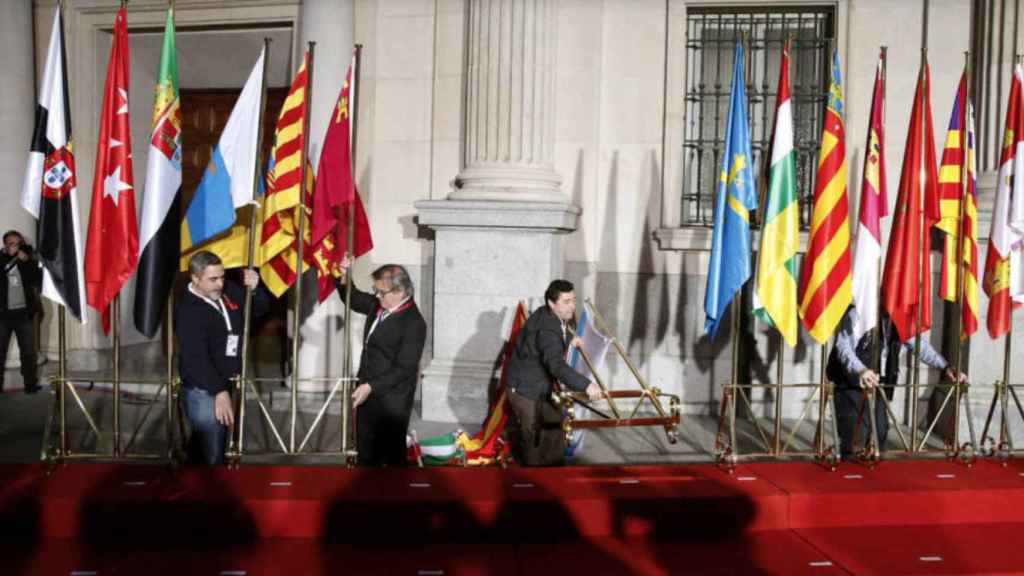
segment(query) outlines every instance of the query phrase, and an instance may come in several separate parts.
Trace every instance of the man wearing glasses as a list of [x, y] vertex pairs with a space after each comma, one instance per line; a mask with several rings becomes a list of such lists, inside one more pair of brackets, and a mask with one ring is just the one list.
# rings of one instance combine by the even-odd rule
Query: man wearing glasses
[[[398, 264], [387, 264], [372, 272], [373, 294], [361, 291], [353, 284], [351, 288], [351, 309], [366, 316], [363, 339], [363, 347], [357, 375], [358, 383], [352, 395], [357, 420], [356, 433], [359, 464], [373, 466], [406, 466], [406, 438], [426, 335], [426, 323], [415, 302], [413, 283], [406, 269]], [[341, 264], [343, 274], [337, 285], [338, 294], [344, 302], [351, 260], [346, 254]]]

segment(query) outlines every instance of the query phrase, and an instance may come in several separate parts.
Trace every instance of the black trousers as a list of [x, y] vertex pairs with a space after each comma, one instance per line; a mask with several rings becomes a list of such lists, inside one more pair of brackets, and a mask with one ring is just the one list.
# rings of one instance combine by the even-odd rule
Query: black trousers
[[413, 404], [413, 394], [394, 394], [383, 397], [375, 397], [372, 393], [356, 411], [357, 461], [359, 465], [372, 466], [403, 467], [408, 465], [406, 445], [406, 437]]
[[[837, 387], [835, 394], [835, 402], [837, 414], [841, 454], [844, 459], [854, 456], [855, 450], [855, 438], [859, 431], [861, 447], [870, 440], [870, 413], [866, 395], [864, 390], [858, 387]], [[884, 448], [889, 428], [889, 424], [884, 399], [877, 393], [875, 399], [875, 417], [879, 448]], [[893, 391], [893, 386], [880, 386], [878, 391], [885, 394], [887, 398], [891, 398]], [[861, 414], [862, 401], [864, 403], [863, 414]], [[860, 427], [856, 424], [860, 417]]]
[[562, 418], [560, 410], [548, 399], [533, 400], [510, 390], [508, 395], [509, 405], [514, 418], [512, 430], [513, 436], [512, 443], [519, 461], [523, 466], [559, 466], [565, 464], [565, 436], [561, 426]]
[[0, 312], [0, 387], [3, 382], [3, 367], [5, 366], [12, 333], [16, 336], [20, 353], [20, 370], [26, 389], [35, 387], [37, 383], [37, 360], [34, 315], [27, 309], [19, 309], [19, 310]]

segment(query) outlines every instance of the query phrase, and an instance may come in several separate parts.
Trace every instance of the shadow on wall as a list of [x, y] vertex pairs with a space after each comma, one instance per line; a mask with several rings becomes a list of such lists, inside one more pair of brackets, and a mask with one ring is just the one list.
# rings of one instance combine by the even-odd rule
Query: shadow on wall
[[[502, 330], [506, 319], [514, 310], [504, 306], [500, 311], [484, 311], [477, 317], [475, 331], [455, 355], [456, 364], [462, 365], [477, 366], [479, 370], [489, 372], [485, 381], [481, 381], [481, 385], [487, 387], [486, 400], [488, 405], [493, 397], [497, 384], [505, 343], [505, 335]], [[474, 402], [468, 404], [460, 399], [448, 397], [449, 406], [459, 422], [464, 423], [483, 422], [487, 413], [480, 413], [475, 409], [479, 405]]]
[[[664, 290], [664, 278], [661, 284], [655, 285], [657, 270], [653, 250], [653, 239], [651, 227], [652, 219], [656, 221], [658, 205], [654, 201], [660, 192], [658, 184], [660, 180], [659, 166], [655, 152], [651, 151], [648, 163], [650, 170], [647, 177], [650, 181], [646, 195], [646, 205], [644, 209], [642, 236], [639, 240], [639, 263], [637, 271], [637, 280], [630, 326], [628, 347], [641, 357], [655, 350], [661, 344], [667, 331], [667, 294]], [[665, 318], [651, 316], [655, 309]], [[653, 335], [650, 330], [652, 323], [656, 329]]]

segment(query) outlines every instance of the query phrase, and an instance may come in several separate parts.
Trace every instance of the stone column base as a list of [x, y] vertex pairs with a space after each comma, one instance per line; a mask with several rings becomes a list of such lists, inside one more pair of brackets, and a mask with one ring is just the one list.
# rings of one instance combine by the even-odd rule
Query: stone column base
[[482, 422], [486, 415], [489, 391], [518, 303], [523, 302], [529, 310], [542, 304], [544, 291], [551, 280], [563, 275], [562, 235], [575, 229], [579, 208], [566, 203], [471, 200], [418, 201], [419, 223], [435, 231], [432, 319], [433, 357], [423, 374], [421, 414], [425, 420], [468, 423]]

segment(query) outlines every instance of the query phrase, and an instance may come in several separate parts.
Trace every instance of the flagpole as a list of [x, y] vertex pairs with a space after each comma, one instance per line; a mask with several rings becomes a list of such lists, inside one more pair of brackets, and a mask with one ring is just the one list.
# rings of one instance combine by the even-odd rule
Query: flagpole
[[[1009, 294], [1007, 331], [1005, 336], [1004, 353], [1003, 380], [1004, 388], [1002, 402], [1002, 414], [1000, 436], [1000, 445], [1007, 441], [1009, 435], [1007, 423], [1009, 404], [1009, 397], [1013, 392], [1012, 384], [1010, 380], [1011, 376], [1011, 363], [1013, 320], [1014, 304], [1012, 294]], [[1021, 63], [1024, 58], [1020, 53], [1015, 56], [1015, 65]]]
[[307, 162], [308, 154], [310, 114], [312, 96], [314, 53], [316, 42], [308, 41], [307, 71], [303, 125], [303, 142], [300, 190], [299, 201], [297, 206], [298, 216], [296, 247], [296, 260], [294, 289], [294, 308], [291, 365], [292, 370], [291, 381], [291, 419], [289, 451], [294, 454], [297, 417], [297, 399], [299, 379], [298, 360], [301, 320], [302, 286], [306, 199], [308, 188], [309, 163]]
[[58, 398], [60, 410], [60, 455], [62, 458], [68, 455], [67, 439], [66, 386], [67, 367], [66, 362], [66, 306], [61, 303], [58, 307], [58, 380], [59, 384], [58, 393]]
[[[926, 216], [925, 196], [926, 192], [926, 168], [925, 164], [927, 142], [926, 133], [927, 126], [925, 93], [927, 50], [926, 46], [921, 49], [921, 61], [919, 77], [921, 136], [921, 147], [918, 206], [920, 211], [917, 223], [919, 227], [917, 264], [918, 296], [915, 317], [915, 345], [913, 357], [913, 363], [910, 412], [911, 428], [911, 453], [917, 450], [917, 407], [920, 379], [920, 354], [922, 315], [925, 295], [923, 290], [924, 282], [923, 273], [926, 242], [927, 238], [925, 226]], [[925, 23], [927, 24], [928, 1], [925, 0]]]
[[[173, 459], [174, 447], [173, 435], [174, 431], [174, 401], [173, 378], [174, 374], [173, 363], [175, 338], [174, 333], [174, 287], [173, 277], [178, 276], [176, 271], [172, 276], [171, 288], [168, 293], [166, 314], [167, 346], [166, 354], [167, 358], [166, 370], [167, 384], [167, 420], [168, 460]], [[170, 18], [174, 24], [174, 0], [169, 0]], [[181, 219], [180, 207], [177, 217]], [[180, 183], [178, 192], [180, 196]]]
[[120, 438], [120, 343], [120, 294], [116, 294], [110, 305], [113, 347], [113, 413], [113, 455], [115, 459], [121, 457]]
[[[785, 340], [780, 329], [775, 331], [778, 342], [776, 385], [774, 414], [775, 418], [773, 447], [772, 451], [775, 455], [779, 455], [781, 449], [782, 399], [783, 393], [784, 371], [783, 361], [784, 361]], [[763, 186], [759, 205], [764, 215], [761, 226], [761, 234], [764, 234], [767, 215], [767, 211], [765, 198], [767, 186]], [[783, 49], [787, 66], [789, 62], [789, 56], [793, 34], [790, 34], [784, 44]], [[756, 275], [759, 268], [759, 264], [754, 269]], [[759, 250], [758, 258], [762, 257]], [[778, 122], [778, 117], [776, 117], [776, 125]], [[774, 146], [774, 137], [772, 145]]]
[[[876, 336], [873, 340], [871, 368], [880, 376], [882, 374], [880, 365], [881, 359], [881, 321], [883, 312], [882, 299], [882, 286], [880, 282], [876, 294], [876, 304], [878, 309], [876, 313], [876, 326], [872, 329], [876, 332]], [[884, 135], [885, 117], [886, 94], [887, 52], [887, 46], [884, 45], [880, 47], [881, 53], [881, 74], [882, 116], [881, 120]], [[881, 280], [883, 269], [882, 259], [880, 258], [876, 261], [877, 271], [877, 278]], [[880, 178], [885, 178], [886, 174], [880, 174]], [[870, 139], [870, 133], [868, 137]]]
[[167, 456], [169, 461], [173, 459], [174, 437], [174, 409], [173, 411], [174, 387], [173, 357], [174, 349], [174, 328], [173, 324], [174, 316], [174, 295], [172, 289], [168, 295], [166, 315], [167, 343], [166, 353], [167, 357], [166, 368], [166, 410]]
[[348, 456], [351, 432], [353, 412], [351, 405], [351, 394], [353, 373], [352, 350], [352, 318], [351, 301], [352, 289], [351, 274], [354, 257], [355, 197], [358, 193], [355, 185], [357, 137], [358, 133], [358, 109], [362, 44], [355, 44], [352, 97], [349, 108], [350, 135], [350, 153], [353, 201], [348, 208], [348, 220], [346, 252], [350, 257], [350, 265], [345, 290], [344, 360], [343, 375], [346, 380], [343, 386], [341, 420], [341, 449], [344, 459]]
[[[878, 284], [876, 295], [876, 318], [875, 325], [872, 329], [875, 333], [872, 344], [871, 368], [878, 377], [880, 384], [882, 375], [881, 359], [883, 306], [882, 301], [882, 285], [880, 281], [883, 276], [883, 267], [882, 260], [879, 256], [876, 263]], [[888, 402], [884, 390], [878, 387], [870, 393], [868, 407], [870, 411], [869, 417], [872, 427], [869, 436], [874, 444], [868, 457], [877, 460], [882, 450], [877, 435], [877, 419], [876, 414], [879, 392], [883, 395], [882, 402]], [[880, 48], [881, 69], [880, 78], [882, 103], [880, 120], [884, 139], [885, 113], [887, 104], [886, 93], [887, 67], [887, 46], [883, 44]], [[886, 178], [886, 174], [881, 173], [879, 178]], [[871, 129], [870, 125], [868, 139], [871, 139], [870, 133]], [[881, 229], [879, 225], [879, 236], [881, 235]], [[881, 247], [881, 237], [878, 242]]]
[[[237, 427], [232, 437], [232, 451], [236, 457], [241, 458], [244, 445], [244, 430], [249, 351], [249, 342], [251, 329], [253, 288], [246, 284], [245, 289], [243, 316], [243, 330], [241, 348], [241, 366], [238, 383], [238, 412]], [[263, 40], [263, 55], [260, 103], [256, 143], [257, 149], [253, 180], [253, 198], [257, 197], [261, 175], [262, 160], [261, 156], [267, 92], [267, 78], [270, 38], [266, 36]], [[246, 266], [246, 271], [254, 266], [257, 219], [257, 206], [252, 203], [249, 207], [250, 213]]]
[[[738, 385], [738, 376], [740, 356], [739, 352], [740, 342], [739, 334], [741, 327], [740, 317], [742, 309], [741, 299], [742, 285], [739, 292], [734, 296], [730, 305], [732, 316], [732, 365], [729, 401], [729, 412], [730, 444], [732, 463], [737, 460], [739, 451], [736, 441], [736, 431], [735, 427], [737, 394], [739, 390]], [[748, 50], [746, 34], [742, 32], [740, 41], [743, 54], [744, 76], [747, 72], [747, 65]], [[738, 80], [745, 83], [745, 77]], [[745, 109], [744, 114], [749, 113]]]
[[959, 424], [961, 387], [959, 377], [962, 371], [962, 350], [964, 342], [963, 327], [965, 276], [968, 269], [963, 257], [966, 244], [966, 234], [965, 217], [970, 174], [969, 140], [970, 136], [968, 129], [970, 98], [970, 51], [965, 51], [964, 81], [965, 85], [964, 96], [960, 111], [961, 129], [961, 144], [962, 154], [960, 180], [960, 197], [958, 221], [958, 236], [955, 256], [956, 264], [957, 284], [955, 302], [956, 302], [954, 363], [953, 361], [955, 394], [954, 399], [954, 412], [953, 433], [955, 445], [954, 451], [959, 452]]

